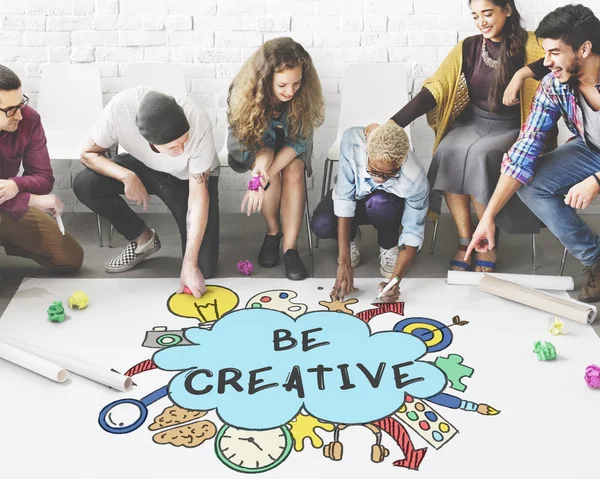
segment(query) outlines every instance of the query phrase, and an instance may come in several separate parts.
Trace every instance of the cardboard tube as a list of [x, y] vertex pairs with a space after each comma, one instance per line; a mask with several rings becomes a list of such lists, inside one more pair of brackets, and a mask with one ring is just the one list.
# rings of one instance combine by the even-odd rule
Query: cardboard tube
[[[529, 275], [525, 274], [485, 273], [490, 276], [505, 280], [529, 288], [546, 290], [569, 291], [574, 290], [574, 281], [572, 277], [562, 276]], [[453, 271], [449, 270], [447, 277], [447, 284], [456, 285], [466, 285], [477, 286], [484, 276], [484, 272]]]
[[480, 289], [491, 294], [523, 304], [565, 318], [584, 324], [590, 324], [594, 321], [597, 311], [595, 306], [570, 299], [559, 298], [543, 292], [528, 288], [485, 274], [479, 285]]
[[66, 369], [72, 373], [121, 391], [125, 391], [132, 387], [133, 382], [132, 378], [112, 371], [110, 369], [94, 365], [73, 357], [63, 355], [19, 341], [5, 338], [4, 341], [18, 348], [47, 360], [57, 362], [63, 365]]
[[68, 371], [64, 369], [60, 366], [9, 344], [0, 341], [0, 357], [21, 367], [29, 370], [56, 382], [63, 383], [67, 380], [69, 375]]

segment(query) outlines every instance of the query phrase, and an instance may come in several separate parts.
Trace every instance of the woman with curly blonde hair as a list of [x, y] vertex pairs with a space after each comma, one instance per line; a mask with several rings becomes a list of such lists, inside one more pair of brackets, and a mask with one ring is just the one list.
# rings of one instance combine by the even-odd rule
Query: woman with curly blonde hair
[[252, 179], [242, 202], [242, 212], [246, 206], [248, 215], [260, 210], [266, 222], [267, 231], [258, 255], [259, 264], [264, 267], [276, 267], [279, 263], [279, 245], [282, 237], [286, 275], [291, 280], [301, 280], [307, 276], [307, 271], [298, 254], [297, 241], [301, 227], [305, 204], [304, 171], [310, 176], [312, 172], [311, 163], [313, 147], [313, 131], [324, 121], [324, 102], [320, 82], [310, 56], [303, 47], [292, 39], [285, 37], [267, 41], [247, 60], [230, 86], [227, 111], [229, 126], [227, 145], [229, 166], [238, 173], [252, 170]]

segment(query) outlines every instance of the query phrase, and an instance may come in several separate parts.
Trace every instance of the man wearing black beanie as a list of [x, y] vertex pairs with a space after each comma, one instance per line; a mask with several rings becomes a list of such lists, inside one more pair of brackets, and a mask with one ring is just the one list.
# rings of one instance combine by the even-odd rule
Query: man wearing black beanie
[[[129, 270], [160, 249], [161, 243], [155, 230], [149, 228], [128, 205], [120, 195], [146, 208], [150, 195], [158, 195], [174, 216], [181, 234], [183, 258], [179, 293], [186, 287], [198, 298], [206, 291], [205, 279], [214, 276], [218, 258], [219, 215], [218, 206], [218, 160], [215, 149], [211, 122], [205, 110], [190, 98], [175, 98], [152, 90], [144, 85], [120, 92], [108, 104], [93, 129], [80, 158], [87, 168], [75, 177], [73, 188], [78, 199], [96, 213], [107, 219], [129, 242], [123, 252], [105, 264], [106, 272], [117, 273]], [[109, 159], [105, 155], [114, 144], [126, 151]]]

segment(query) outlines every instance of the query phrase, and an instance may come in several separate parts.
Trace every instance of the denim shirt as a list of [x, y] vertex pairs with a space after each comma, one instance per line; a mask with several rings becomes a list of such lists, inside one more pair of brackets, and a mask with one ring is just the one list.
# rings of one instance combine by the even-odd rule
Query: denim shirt
[[[286, 106], [281, 114], [278, 118], [270, 118], [268, 128], [262, 138], [265, 147], [275, 151], [283, 146], [287, 146], [293, 149], [298, 156], [305, 152], [309, 144], [312, 140], [312, 133], [308, 138], [304, 138], [301, 134], [296, 135], [295, 139], [290, 138], [288, 130], [288, 108]], [[231, 127], [229, 127], [228, 142], [228, 150], [233, 159], [236, 163], [245, 165], [245, 170], [249, 169], [254, 161], [255, 153], [243, 148], [233, 134]], [[277, 145], [277, 130], [283, 131], [283, 145]]]
[[421, 248], [424, 240], [425, 220], [428, 211], [429, 201], [429, 184], [423, 167], [414, 153], [410, 152], [397, 177], [389, 179], [381, 184], [375, 182], [367, 172], [367, 144], [364, 132], [364, 127], [353, 127], [344, 132], [341, 143], [338, 173], [333, 193], [334, 212], [337, 217], [355, 217], [356, 201], [363, 199], [376, 190], [381, 190], [405, 199], [405, 204], [402, 219], [402, 233], [399, 238], [398, 245], [403, 245]]

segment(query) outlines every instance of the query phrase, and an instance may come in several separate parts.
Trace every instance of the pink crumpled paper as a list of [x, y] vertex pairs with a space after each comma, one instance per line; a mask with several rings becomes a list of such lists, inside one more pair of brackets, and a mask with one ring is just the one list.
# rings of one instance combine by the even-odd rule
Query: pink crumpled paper
[[584, 377], [588, 386], [592, 388], [600, 388], [600, 367], [596, 365], [591, 365], [586, 368]]
[[242, 274], [246, 276], [252, 275], [253, 271], [253, 265], [250, 261], [246, 260], [238, 262], [237, 267], [238, 271]]

